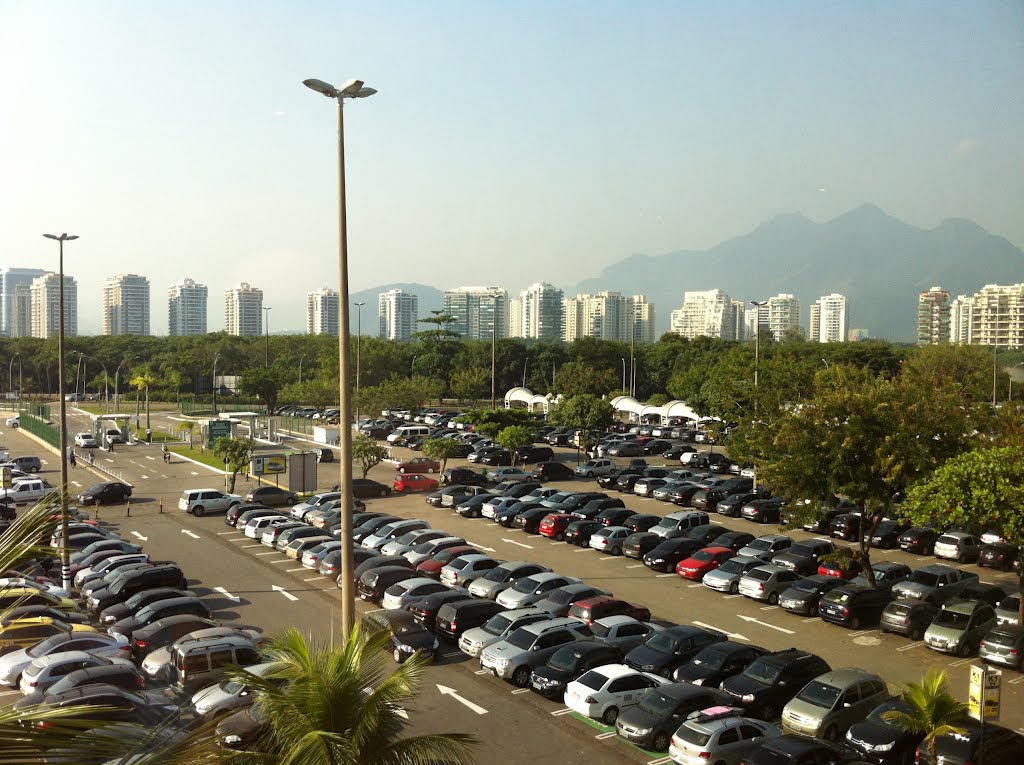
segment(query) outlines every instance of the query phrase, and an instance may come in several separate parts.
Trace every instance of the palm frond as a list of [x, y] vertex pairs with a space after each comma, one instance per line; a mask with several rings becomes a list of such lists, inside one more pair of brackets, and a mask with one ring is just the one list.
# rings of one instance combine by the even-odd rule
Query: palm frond
[[59, 522], [53, 517], [61, 512], [60, 497], [54, 492], [34, 506], [20, 513], [16, 519], [0, 536], [0, 573], [16, 568], [33, 558], [54, 555], [55, 550], [44, 543], [49, 539]]

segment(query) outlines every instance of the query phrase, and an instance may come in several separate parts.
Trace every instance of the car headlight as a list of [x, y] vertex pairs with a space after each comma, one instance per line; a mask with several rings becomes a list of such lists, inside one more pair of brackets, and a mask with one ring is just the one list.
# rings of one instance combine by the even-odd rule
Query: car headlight
[[399, 644], [397, 647], [399, 650], [405, 653], [413, 653], [415, 649], [413, 647], [406, 644]]
[[698, 686], [702, 686], [706, 679], [702, 678], [697, 678], [692, 680], [691, 679], [691, 684]]
[[227, 744], [232, 745], [241, 744], [242, 740], [240, 736], [232, 734], [225, 737], [223, 741]]
[[754, 702], [755, 698], [753, 694], [746, 694], [741, 697], [741, 701], [745, 703], [750, 703]]
[[437, 650], [439, 647], [439, 641], [435, 639], [432, 644], [431, 649], [432, 650]]
[[886, 752], [891, 750], [895, 746], [895, 741], [884, 744], [880, 744], [874, 745], [869, 747], [869, 750], [875, 752]]

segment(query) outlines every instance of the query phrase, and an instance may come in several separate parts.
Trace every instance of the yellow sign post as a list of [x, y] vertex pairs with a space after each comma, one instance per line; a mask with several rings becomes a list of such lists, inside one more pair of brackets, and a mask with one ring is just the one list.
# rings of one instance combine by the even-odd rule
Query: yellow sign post
[[1001, 680], [1001, 671], [982, 666], [971, 665], [968, 705], [970, 716], [979, 721], [998, 721], [1000, 712]]

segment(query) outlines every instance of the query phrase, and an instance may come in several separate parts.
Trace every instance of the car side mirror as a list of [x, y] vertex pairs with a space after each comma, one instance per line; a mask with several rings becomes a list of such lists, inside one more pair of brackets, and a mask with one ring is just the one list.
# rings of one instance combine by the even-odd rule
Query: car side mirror
[[244, 690], [239, 693], [240, 697], [245, 697], [249, 695], [249, 692], [246, 690]]
[[853, 705], [849, 702], [844, 702], [843, 704], [843, 708], [846, 709], [853, 707], [851, 706]]

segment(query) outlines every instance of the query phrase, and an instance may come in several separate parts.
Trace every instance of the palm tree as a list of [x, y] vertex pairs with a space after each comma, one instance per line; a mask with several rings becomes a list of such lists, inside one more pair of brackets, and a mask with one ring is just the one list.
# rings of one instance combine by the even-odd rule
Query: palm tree
[[197, 423], [194, 421], [187, 420], [182, 422], [180, 426], [181, 432], [187, 432], [189, 441], [189, 449], [193, 448], [193, 436]]
[[156, 383], [158, 379], [154, 372], [146, 368], [130, 380], [130, 384], [136, 387], [137, 391], [136, 404], [137, 402], [137, 419], [139, 414], [139, 408], [138, 393], [145, 390], [146, 417], [146, 426], [148, 430], [151, 426], [150, 415], [150, 402], [149, 395], [150, 387]]
[[391, 645], [388, 631], [357, 626], [342, 646], [331, 646], [308, 641], [295, 629], [286, 630], [273, 643], [269, 653], [275, 666], [267, 676], [255, 676], [241, 669], [233, 671], [234, 678], [252, 687], [264, 726], [253, 751], [238, 752], [238, 762], [268, 765], [299, 763], [306, 765], [431, 765], [438, 762], [470, 763], [475, 741], [469, 735], [456, 733], [403, 737], [406, 715], [400, 706], [416, 696], [427, 662], [417, 655], [393, 669], [384, 650]]
[[965, 729], [958, 725], [967, 716], [967, 707], [956, 699], [949, 690], [947, 671], [931, 668], [919, 683], [909, 682], [902, 694], [902, 700], [911, 707], [907, 712], [892, 710], [882, 714], [885, 719], [906, 731], [924, 735], [923, 741], [927, 747], [932, 762], [936, 762], [936, 741], [940, 736], [963, 733]]

